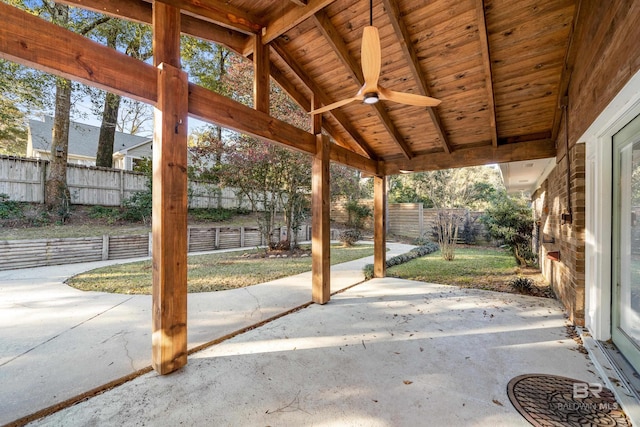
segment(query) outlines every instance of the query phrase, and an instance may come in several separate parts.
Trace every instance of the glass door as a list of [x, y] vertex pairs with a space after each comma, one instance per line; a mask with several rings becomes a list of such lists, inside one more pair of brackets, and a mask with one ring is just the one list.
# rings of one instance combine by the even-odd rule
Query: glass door
[[612, 303], [612, 340], [636, 370], [640, 372], [640, 116], [638, 116], [613, 137], [613, 164], [614, 189], [613, 212], [613, 258]]

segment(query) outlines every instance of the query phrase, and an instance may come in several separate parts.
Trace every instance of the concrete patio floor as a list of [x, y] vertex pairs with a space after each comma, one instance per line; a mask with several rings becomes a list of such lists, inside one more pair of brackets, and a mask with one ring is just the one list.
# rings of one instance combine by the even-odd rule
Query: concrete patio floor
[[[576, 342], [568, 336], [562, 306], [554, 300], [385, 278], [368, 281], [334, 296], [328, 305], [311, 305], [190, 355], [188, 366], [173, 374], [161, 377], [153, 371], [75, 405], [35, 421], [34, 425], [82, 426], [87, 425], [226, 425], [405, 426], [428, 425], [529, 425], [507, 399], [506, 384], [515, 376], [533, 373], [562, 375], [590, 383], [605, 383], [589, 357], [579, 352]], [[63, 285], [64, 278], [95, 265], [71, 265], [0, 273], [0, 426], [150, 365], [150, 297], [81, 292]], [[189, 349], [309, 302], [311, 274], [304, 274], [233, 291], [189, 295]], [[332, 266], [332, 290], [344, 289], [362, 280], [362, 267], [370, 258]], [[409, 250], [410, 246], [389, 243], [389, 257]]]
[[559, 304], [553, 300], [386, 278], [372, 280], [337, 295], [326, 306], [313, 305], [192, 355], [187, 366], [174, 374], [162, 377], [153, 372], [38, 421], [33, 425], [215, 425], [236, 426], [271, 425], [358, 426], [479, 425], [504, 426], [529, 425], [510, 404], [506, 392], [507, 383], [512, 377], [529, 373], [557, 374], [592, 383], [601, 382], [588, 356], [578, 352], [576, 343], [567, 335], [565, 318]]

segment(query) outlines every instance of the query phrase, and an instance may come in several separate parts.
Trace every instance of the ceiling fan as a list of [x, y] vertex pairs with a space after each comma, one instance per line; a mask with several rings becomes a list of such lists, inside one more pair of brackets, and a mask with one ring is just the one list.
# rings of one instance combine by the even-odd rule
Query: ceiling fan
[[364, 83], [354, 97], [341, 100], [318, 109], [313, 110], [308, 114], [320, 114], [345, 105], [355, 101], [360, 101], [366, 104], [375, 104], [380, 100], [384, 100], [409, 105], [425, 107], [434, 107], [440, 104], [442, 101], [429, 97], [415, 94], [393, 91], [383, 87], [378, 84], [381, 68], [381, 51], [379, 34], [377, 28], [373, 26], [373, 0], [370, 0], [370, 25], [365, 27], [363, 33], [361, 49], [361, 59]]

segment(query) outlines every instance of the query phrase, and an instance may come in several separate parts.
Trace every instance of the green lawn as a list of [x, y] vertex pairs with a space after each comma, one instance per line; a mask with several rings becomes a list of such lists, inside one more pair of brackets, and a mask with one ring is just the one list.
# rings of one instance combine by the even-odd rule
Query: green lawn
[[536, 269], [525, 269], [519, 268], [513, 256], [507, 251], [495, 248], [458, 247], [455, 251], [456, 256], [452, 262], [443, 260], [439, 251], [401, 265], [390, 267], [386, 275], [405, 279], [464, 287], [490, 290], [514, 292], [508, 282], [515, 277], [520, 276], [531, 277], [538, 288], [542, 289], [542, 295], [548, 287]]
[[[310, 257], [286, 258], [257, 258], [246, 256], [258, 253], [257, 250], [242, 251], [192, 256], [188, 256], [188, 292], [209, 292], [244, 287], [312, 270]], [[130, 294], [151, 294], [152, 261], [139, 262], [117, 265], [92, 270], [69, 279], [68, 285], [83, 290]], [[332, 245], [331, 254], [331, 264], [337, 264], [373, 255], [373, 245], [358, 245], [348, 248]]]

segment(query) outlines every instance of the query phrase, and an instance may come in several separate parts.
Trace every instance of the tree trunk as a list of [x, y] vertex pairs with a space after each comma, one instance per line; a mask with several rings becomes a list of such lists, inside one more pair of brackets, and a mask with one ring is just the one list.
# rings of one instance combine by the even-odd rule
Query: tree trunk
[[70, 197], [66, 179], [67, 161], [69, 137], [70, 113], [72, 86], [70, 81], [66, 79], [58, 78], [56, 85], [56, 94], [55, 115], [52, 136], [50, 169], [46, 184], [46, 195], [45, 202], [48, 210], [57, 209], [64, 220], [68, 214], [68, 207]]
[[114, 144], [117, 121], [121, 97], [111, 93], [107, 93], [105, 99], [105, 100], [100, 131], [96, 159], [96, 166], [113, 168], [113, 162]]

